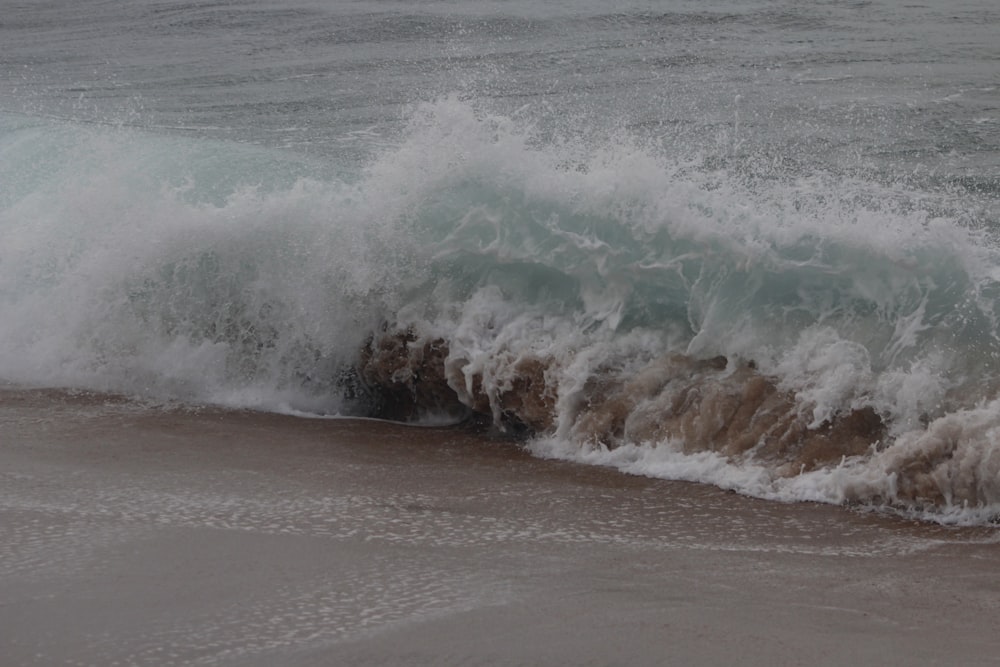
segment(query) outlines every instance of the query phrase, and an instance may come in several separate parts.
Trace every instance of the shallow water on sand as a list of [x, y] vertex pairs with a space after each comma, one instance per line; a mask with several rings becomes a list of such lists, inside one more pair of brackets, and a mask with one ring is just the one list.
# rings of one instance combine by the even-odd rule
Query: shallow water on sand
[[993, 624], [1000, 601], [995, 575], [1000, 537], [994, 529], [952, 529], [819, 505], [768, 503], [697, 485], [627, 476], [610, 470], [532, 458], [510, 443], [459, 430], [404, 427], [375, 421], [302, 419], [257, 413], [143, 405], [106, 395], [5, 390], [0, 395], [0, 650], [7, 664], [183, 665], [196, 664], [706, 664], [738, 660], [744, 664], [842, 664], [847, 661], [888, 664], [995, 664], [1000, 648]]

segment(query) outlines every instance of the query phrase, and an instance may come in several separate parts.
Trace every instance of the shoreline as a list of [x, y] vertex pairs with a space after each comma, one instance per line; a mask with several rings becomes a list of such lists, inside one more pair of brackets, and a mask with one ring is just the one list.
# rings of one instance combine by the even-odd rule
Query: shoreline
[[457, 429], [414, 428], [367, 420], [320, 420], [215, 409], [159, 410], [116, 398], [39, 390], [2, 390], [0, 394], [0, 600], [0, 650], [13, 666], [61, 663], [162, 665], [513, 664], [842, 664], [846, 661], [887, 664], [994, 664], [1000, 645], [992, 626], [1000, 601], [995, 569], [1000, 533], [991, 528], [952, 528], [808, 503], [761, 501], [703, 485], [630, 476], [605, 468], [534, 458], [517, 447]]

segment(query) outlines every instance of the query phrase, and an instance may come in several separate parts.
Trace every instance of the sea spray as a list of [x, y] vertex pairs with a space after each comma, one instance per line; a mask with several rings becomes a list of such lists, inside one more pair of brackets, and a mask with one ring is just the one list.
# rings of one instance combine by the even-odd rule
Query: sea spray
[[264, 149], [62, 123], [4, 117], [2, 151], [11, 178], [0, 193], [0, 377], [16, 383], [84, 387], [160, 398], [299, 412], [373, 414], [406, 419], [442, 413], [459, 420], [473, 414], [532, 439], [535, 452], [615, 465], [633, 472], [697, 479], [772, 498], [885, 503], [948, 516], [994, 516], [997, 503], [996, 433], [998, 251], [986, 231], [969, 225], [961, 203], [935, 193], [846, 174], [755, 170], [753, 157], [735, 165], [686, 146], [655, 145], [626, 135], [586, 144], [536, 134], [532, 125], [453, 96], [417, 107], [396, 146], [378, 149], [361, 169], [322, 166]]

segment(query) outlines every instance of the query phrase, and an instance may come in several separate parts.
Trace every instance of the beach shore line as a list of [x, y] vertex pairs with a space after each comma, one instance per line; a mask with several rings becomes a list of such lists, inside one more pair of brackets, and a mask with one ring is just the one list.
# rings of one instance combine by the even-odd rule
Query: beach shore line
[[0, 391], [0, 650], [6, 665], [459, 665], [659, 665], [663, 664], [838, 665], [997, 664], [1000, 646], [994, 623], [1000, 604], [1000, 532], [989, 528], [949, 528], [821, 505], [763, 502], [705, 486], [628, 476], [611, 470], [532, 458], [514, 444], [461, 430], [411, 427], [374, 421], [309, 419], [207, 408], [163, 408], [103, 395], [11, 389]]

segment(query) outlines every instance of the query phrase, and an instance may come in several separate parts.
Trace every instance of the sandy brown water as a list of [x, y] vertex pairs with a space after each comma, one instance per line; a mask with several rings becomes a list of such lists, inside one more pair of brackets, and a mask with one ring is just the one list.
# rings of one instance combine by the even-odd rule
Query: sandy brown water
[[0, 656], [2, 665], [843, 665], [1000, 665], [1000, 533], [991, 529], [954, 529], [812, 504], [783, 504], [749, 499], [709, 487], [626, 476], [614, 471], [530, 458], [513, 444], [458, 430], [408, 427], [373, 421], [318, 420], [212, 409], [150, 407], [114, 397], [47, 391], [0, 390]]

